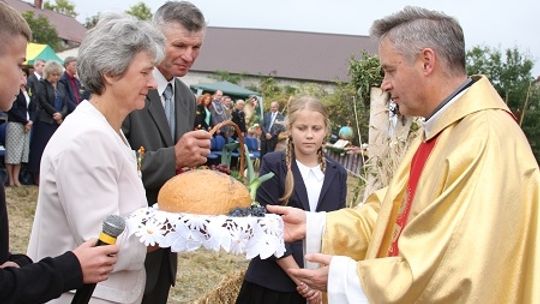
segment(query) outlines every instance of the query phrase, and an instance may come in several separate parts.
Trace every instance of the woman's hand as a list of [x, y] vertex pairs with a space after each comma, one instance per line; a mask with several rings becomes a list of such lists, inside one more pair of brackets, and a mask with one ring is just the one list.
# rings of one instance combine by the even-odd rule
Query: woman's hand
[[322, 303], [322, 292], [318, 290], [310, 288], [306, 284], [302, 282], [297, 287], [297, 289], [298, 293], [306, 299], [308, 304], [318, 304]]
[[157, 245], [149, 246], [147, 248], [147, 253], [150, 253], [156, 251], [160, 248], [159, 245], [155, 244]]
[[24, 132], [27, 133], [31, 130], [33, 123], [30, 119], [25, 125], [24, 128]]
[[333, 256], [329, 255], [322, 254], [316, 253], [311, 254], [307, 254], [305, 257], [306, 260], [313, 263], [318, 263], [320, 266], [320, 268], [314, 269], [290, 269], [289, 271], [294, 277], [303, 282], [309, 287], [318, 290], [323, 291], [327, 291], [328, 278], [329, 272], [329, 266]]
[[52, 117], [55, 121], [59, 122], [57, 121], [62, 120], [62, 118], [63, 118], [61, 113], [57, 112], [55, 112], [56, 113], [53, 113]]

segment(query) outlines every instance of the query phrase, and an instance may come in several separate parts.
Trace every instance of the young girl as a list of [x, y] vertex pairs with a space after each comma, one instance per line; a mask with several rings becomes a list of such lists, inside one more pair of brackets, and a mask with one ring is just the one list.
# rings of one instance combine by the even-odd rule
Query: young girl
[[[262, 204], [282, 204], [303, 209], [309, 211], [329, 211], [344, 208], [346, 199], [346, 183], [347, 175], [345, 169], [337, 163], [324, 157], [322, 150], [323, 140], [329, 132], [329, 124], [327, 112], [319, 100], [308, 96], [304, 96], [292, 101], [288, 109], [288, 116], [287, 125], [289, 132], [288, 143], [285, 151], [268, 153], [263, 157], [260, 172], [261, 176], [268, 172], [274, 172], [275, 176], [261, 185], [257, 193], [257, 201]], [[321, 303], [321, 292], [310, 289], [298, 279], [289, 274], [289, 268], [304, 268], [302, 241], [286, 244], [287, 251], [284, 256], [278, 259], [274, 258], [263, 260], [257, 257], [252, 260], [246, 273], [244, 281], [237, 299], [237, 304], [294, 303]]]

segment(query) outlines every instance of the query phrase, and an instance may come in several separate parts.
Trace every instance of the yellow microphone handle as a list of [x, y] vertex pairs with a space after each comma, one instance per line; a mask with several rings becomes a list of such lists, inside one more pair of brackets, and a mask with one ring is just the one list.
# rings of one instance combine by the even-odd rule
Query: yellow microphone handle
[[99, 235], [99, 241], [101, 241], [103, 243], [110, 245], [112, 245], [116, 243], [116, 238], [109, 235], [103, 232], [102, 231]]

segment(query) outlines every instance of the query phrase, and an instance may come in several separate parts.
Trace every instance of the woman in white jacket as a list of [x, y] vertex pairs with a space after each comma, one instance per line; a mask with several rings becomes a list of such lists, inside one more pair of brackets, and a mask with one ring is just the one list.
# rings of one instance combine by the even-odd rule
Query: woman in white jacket
[[[152, 73], [155, 64], [163, 58], [164, 40], [163, 35], [149, 24], [128, 17], [106, 16], [86, 36], [79, 50], [78, 73], [82, 81], [92, 94], [89, 101], [84, 100], [64, 122], [51, 139], [44, 151], [41, 164], [40, 187], [36, 212], [29, 244], [28, 255], [35, 260], [48, 256], [55, 256], [76, 247], [85, 241], [98, 235], [105, 217], [110, 214], [125, 216], [139, 208], [147, 206], [144, 188], [137, 171], [136, 155], [121, 132], [121, 125], [125, 117], [132, 111], [144, 108], [147, 92], [156, 86]], [[144, 261], [147, 248], [133, 237], [128, 239], [126, 231], [116, 240], [119, 246], [118, 261], [108, 280], [97, 285], [90, 303], [140, 303], [145, 285]], [[55, 303], [70, 303], [73, 293], [64, 293]]]

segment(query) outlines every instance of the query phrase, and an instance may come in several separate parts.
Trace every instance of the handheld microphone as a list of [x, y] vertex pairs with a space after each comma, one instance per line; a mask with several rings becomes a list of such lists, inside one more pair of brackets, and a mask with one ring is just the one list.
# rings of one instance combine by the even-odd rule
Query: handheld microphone
[[[110, 215], [103, 221], [103, 227], [95, 246], [111, 245], [116, 243], [116, 239], [123, 231], [125, 227], [125, 221], [123, 217], [116, 215]], [[89, 301], [96, 286], [95, 282], [94, 284], [84, 284], [82, 288], [77, 289], [73, 299], [72, 298], [71, 304], [87, 304]]]

